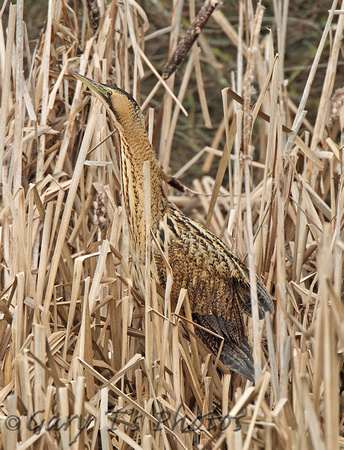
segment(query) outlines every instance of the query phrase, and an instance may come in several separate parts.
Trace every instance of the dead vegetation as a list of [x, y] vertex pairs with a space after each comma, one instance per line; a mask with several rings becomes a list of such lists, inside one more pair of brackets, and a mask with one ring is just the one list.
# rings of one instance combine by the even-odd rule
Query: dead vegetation
[[[341, 366], [344, 343], [344, 310], [342, 302], [343, 255], [343, 137], [344, 117], [343, 98], [339, 92], [331, 106], [344, 23], [344, 15], [336, 13], [337, 2], [333, 2], [299, 105], [293, 105], [285, 85], [284, 62], [288, 18], [282, 2], [276, 1], [275, 18], [278, 34], [259, 32], [263, 10], [239, 3], [239, 28], [234, 28], [220, 9], [215, 10], [210, 20], [221, 31], [221, 39], [237, 49], [237, 70], [232, 76], [232, 85], [222, 91], [223, 121], [213, 124], [201, 72], [205, 64], [219, 71], [214, 44], [203, 33], [177, 73], [164, 82], [145, 52], [167, 34], [172, 55], [181, 33], [182, 3], [177, 1], [169, 24], [151, 34], [146, 8], [158, 8], [155, 2], [120, 2], [86, 1], [82, 5], [50, 0], [46, 24], [33, 55], [29, 51], [29, 43], [23, 16], [23, 1], [9, 6], [8, 31], [0, 30], [1, 111], [0, 116], [0, 175], [1, 179], [0, 240], [1, 263], [0, 270], [0, 448], [110, 448], [198, 448], [269, 449], [301, 448], [334, 449], [343, 447]], [[166, 185], [174, 203], [210, 226], [254, 271], [264, 276], [266, 285], [276, 300], [274, 316], [249, 325], [256, 365], [256, 385], [226, 372], [220, 378], [205, 347], [194, 336], [186, 291], [181, 293], [178, 305], [169, 305], [169, 296], [147, 277], [146, 298], [141, 298], [132, 284], [127, 231], [120, 199], [119, 149], [116, 131], [98, 101], [67, 73], [70, 68], [93, 79], [116, 84], [134, 94], [147, 113], [147, 125], [164, 169], [168, 172], [174, 136], [178, 131], [178, 120], [191, 78], [196, 78], [197, 96], [205, 125], [216, 128], [212, 144], [205, 147], [174, 175], [179, 178], [201, 159], [205, 175], [193, 180], [192, 192], [181, 195]], [[306, 120], [306, 107], [323, 48], [332, 41], [315, 122]], [[157, 111], [148, 108], [156, 94], [165, 92]], [[147, 96], [140, 95], [148, 78], [154, 86]], [[196, 15], [194, 1], [189, 2], [191, 20]], [[251, 85], [259, 88], [253, 105]]]

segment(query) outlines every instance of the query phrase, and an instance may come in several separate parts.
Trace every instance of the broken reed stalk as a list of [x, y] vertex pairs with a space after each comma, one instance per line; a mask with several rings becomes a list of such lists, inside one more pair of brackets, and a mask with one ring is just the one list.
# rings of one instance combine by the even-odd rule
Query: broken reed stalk
[[[161, 122], [160, 160], [167, 169], [179, 130], [179, 113], [190, 89], [197, 91], [201, 99], [204, 122], [212, 99], [206, 90], [206, 75], [212, 63], [226, 76], [220, 61], [210, 59], [207, 64], [194, 49], [188, 62], [164, 84], [150, 52], [168, 32], [172, 53], [175, 49], [183, 15], [182, 2], [175, 4], [172, 21], [162, 14], [165, 28], [144, 41], [149, 23], [147, 12], [135, 2], [112, 3], [101, 11], [101, 20], [94, 16], [87, 1], [81, 13], [56, 1], [49, 1], [48, 26], [43, 30], [31, 63], [27, 65], [21, 42], [23, 30], [21, 3], [10, 7], [6, 45], [0, 45], [1, 79], [0, 148], [1, 199], [0, 214], [0, 446], [24, 448], [35, 445], [79, 448], [98, 444], [105, 448], [194, 448], [220, 448], [224, 443], [239, 448], [283, 448], [295, 447], [338, 448], [343, 445], [343, 417], [338, 395], [344, 338], [344, 310], [342, 302], [343, 232], [343, 197], [341, 139], [337, 123], [315, 128], [308, 126], [306, 134], [297, 133], [304, 120], [306, 100], [316, 77], [320, 54], [327, 41], [330, 24], [336, 21], [334, 2], [298, 109], [293, 126], [287, 121], [292, 103], [281, 90], [284, 76], [274, 54], [274, 35], [263, 40], [245, 24], [252, 24], [252, 11], [242, 2], [239, 35], [222, 10], [215, 10], [198, 45], [204, 53], [215, 48], [214, 39], [210, 39], [214, 22], [222, 39], [237, 48], [244, 65], [256, 40], [255, 67], [249, 70], [245, 111], [251, 112], [255, 122], [252, 143], [258, 158], [250, 163], [232, 152], [235, 135], [241, 136], [242, 112], [233, 106], [245, 100], [228, 87], [223, 92], [223, 114], [218, 124], [211, 116], [215, 137], [189, 161], [178, 166], [177, 179], [195, 167], [205, 158], [208, 172], [217, 174], [193, 179], [193, 194], [170, 195], [177, 205], [207, 224], [241, 257], [248, 256], [252, 273], [263, 274], [268, 288], [276, 298], [276, 311], [266, 325], [248, 322], [250, 342], [254, 343], [257, 368], [255, 386], [230, 373], [218, 362], [222, 377], [213, 369], [213, 358], [195, 335], [187, 292], [181, 291], [177, 306], [169, 303], [173, 275], [168, 264], [168, 255], [161, 251], [167, 267], [167, 285], [165, 293], [146, 275], [146, 295], [143, 299], [133, 287], [126, 221], [121, 206], [118, 136], [103, 109], [81, 85], [68, 77], [70, 65], [91, 78], [118, 84], [140, 98], [154, 99], [163, 92], [164, 118], [150, 121], [150, 134], [154, 138]], [[252, 110], [249, 90], [252, 77], [257, 81], [260, 96]], [[29, 71], [30, 85], [13, 69], [12, 58]], [[336, 45], [330, 50], [332, 73], [336, 73]], [[151, 74], [159, 80], [149, 93], [145, 91]], [[10, 416], [21, 418], [18, 430], [5, 420]], [[97, 198], [97, 224], [93, 224], [92, 202]], [[327, 105], [331, 87], [323, 93], [319, 103]], [[278, 45], [285, 49], [286, 32], [280, 32]], [[146, 218], [149, 219], [149, 194], [146, 189]], [[66, 426], [53, 430], [53, 418]], [[318, 178], [308, 183], [315, 166]], [[68, 423], [68, 414], [81, 422], [81, 431], [76, 420]], [[285, 25], [284, 13], [275, 20]], [[173, 81], [177, 76], [179, 89], [177, 93]], [[309, 149], [316, 138], [316, 152]], [[343, 107], [334, 121], [343, 117]], [[144, 7], [157, 8], [153, 1]]]
[[204, 4], [188, 29], [164, 67], [162, 74], [162, 78], [165, 80], [169, 78], [178, 68], [191, 48], [192, 46], [199, 36], [210, 17], [213, 12], [217, 6], [220, 0], [207, 0]]

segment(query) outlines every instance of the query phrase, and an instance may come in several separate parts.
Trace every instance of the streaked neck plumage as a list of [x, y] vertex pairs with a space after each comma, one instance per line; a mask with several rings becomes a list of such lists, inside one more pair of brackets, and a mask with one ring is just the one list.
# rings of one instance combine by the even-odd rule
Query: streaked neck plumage
[[145, 161], [150, 161], [150, 185], [151, 207], [151, 228], [154, 234], [157, 230], [159, 221], [161, 220], [167, 204], [167, 200], [163, 192], [161, 172], [159, 167], [154, 148], [150, 144], [141, 111], [135, 108], [130, 115], [128, 115], [123, 119], [118, 127], [120, 135], [121, 149], [122, 189], [128, 223], [132, 242], [139, 254], [139, 259], [141, 263], [145, 261], [145, 214], [144, 210], [145, 202], [145, 197], [143, 167]]

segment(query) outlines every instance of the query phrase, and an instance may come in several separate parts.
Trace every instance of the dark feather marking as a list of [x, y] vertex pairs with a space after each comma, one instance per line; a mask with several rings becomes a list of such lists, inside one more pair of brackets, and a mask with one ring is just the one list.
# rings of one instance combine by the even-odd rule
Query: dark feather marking
[[[242, 342], [239, 344], [235, 342], [230, 338], [228, 340], [228, 334], [225, 329], [225, 332], [227, 339], [225, 337], [220, 358], [221, 362], [233, 371], [238, 373], [244, 376], [253, 382], [254, 380], [254, 373], [253, 360], [246, 337], [243, 337]], [[223, 325], [223, 319], [213, 315], [211, 316], [207, 315], [193, 314], [192, 316], [195, 323], [196, 323], [215, 332], [224, 338], [223, 330], [220, 324], [220, 320]], [[195, 326], [196, 335], [197, 334], [205, 345], [217, 356], [221, 343], [221, 339], [206, 331]]]

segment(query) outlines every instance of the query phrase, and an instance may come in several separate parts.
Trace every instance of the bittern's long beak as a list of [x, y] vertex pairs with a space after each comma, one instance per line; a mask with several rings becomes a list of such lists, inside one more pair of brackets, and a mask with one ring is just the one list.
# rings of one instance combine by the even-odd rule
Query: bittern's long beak
[[74, 76], [77, 79], [84, 83], [102, 102], [108, 102], [108, 95], [110, 91], [110, 88], [103, 84], [90, 79], [78, 73], [71, 71], [70, 70], [70, 74]]

